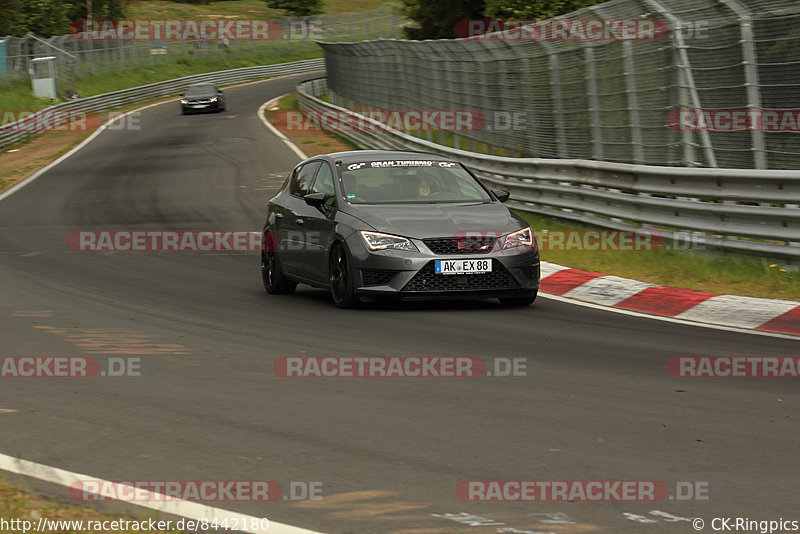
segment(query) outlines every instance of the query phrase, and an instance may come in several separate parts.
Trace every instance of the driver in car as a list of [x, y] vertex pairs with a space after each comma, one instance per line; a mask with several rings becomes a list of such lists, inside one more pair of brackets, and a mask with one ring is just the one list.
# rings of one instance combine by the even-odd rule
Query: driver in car
[[429, 181], [424, 177], [419, 183], [417, 189], [417, 196], [420, 198], [426, 198], [430, 196], [431, 192], [431, 185]]

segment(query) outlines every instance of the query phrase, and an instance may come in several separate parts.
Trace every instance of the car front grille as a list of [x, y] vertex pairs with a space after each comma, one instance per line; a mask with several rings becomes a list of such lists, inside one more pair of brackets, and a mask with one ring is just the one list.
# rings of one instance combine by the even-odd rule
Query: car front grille
[[371, 270], [361, 270], [362, 278], [364, 286], [380, 286], [389, 284], [400, 271], [394, 270]]
[[462, 254], [488, 253], [493, 250], [497, 239], [495, 236], [453, 236], [455, 237], [423, 239], [423, 243], [435, 254], [439, 255]]
[[511, 289], [519, 287], [518, 283], [503, 265], [497, 261], [493, 261], [493, 270], [487, 273], [471, 274], [452, 274], [444, 275], [435, 273], [434, 261], [430, 261], [405, 285], [402, 291], [422, 291], [426, 292], [445, 291], [459, 291], [505, 289]]

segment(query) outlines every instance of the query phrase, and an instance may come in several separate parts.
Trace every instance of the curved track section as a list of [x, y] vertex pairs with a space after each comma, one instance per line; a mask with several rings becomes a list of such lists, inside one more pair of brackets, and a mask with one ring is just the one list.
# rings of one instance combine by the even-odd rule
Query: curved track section
[[[227, 113], [181, 117], [176, 102], [142, 110], [140, 131], [105, 131], [78, 153], [0, 203], [0, 331], [3, 356], [90, 356], [102, 363], [109, 358], [139, 358], [142, 376], [78, 379], [0, 378], [0, 452], [108, 480], [276, 480], [288, 489], [290, 482], [321, 481], [323, 500], [272, 503], [228, 502], [217, 505], [251, 515], [330, 533], [689, 532], [691, 517], [746, 516], [755, 519], [799, 519], [795, 484], [800, 475], [795, 456], [800, 447], [798, 382], [788, 379], [679, 379], [665, 372], [667, 359], [677, 356], [797, 356], [798, 341], [722, 331], [628, 316], [542, 299], [527, 309], [504, 309], [491, 302], [464, 304], [379, 304], [360, 310], [336, 310], [324, 291], [302, 287], [291, 297], [266, 296], [260, 285], [257, 253], [86, 253], [69, 251], [64, 238], [75, 230], [259, 230], [266, 202], [297, 158], [264, 127], [254, 113], [262, 102], [292, 89], [299, 76], [228, 89]], [[527, 376], [462, 379], [285, 379], [273, 373], [273, 362], [282, 356], [465, 356], [526, 359]], [[636, 502], [471, 503], [458, 500], [454, 490], [461, 480], [659, 480], [672, 490], [677, 482], [708, 484], [710, 500]]]

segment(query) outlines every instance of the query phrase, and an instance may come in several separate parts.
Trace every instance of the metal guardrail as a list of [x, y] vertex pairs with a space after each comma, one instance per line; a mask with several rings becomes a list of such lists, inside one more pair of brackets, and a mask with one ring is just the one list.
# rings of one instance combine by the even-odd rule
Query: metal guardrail
[[99, 112], [146, 100], [177, 94], [189, 84], [206, 81], [222, 86], [282, 75], [297, 74], [325, 69], [324, 59], [319, 58], [280, 64], [250, 67], [194, 75], [85, 98], [73, 100], [52, 106], [35, 113], [32, 117], [12, 123], [0, 127], [0, 149], [41, 132], [35, 128], [37, 117], [42, 117], [44, 121], [52, 125], [56, 125], [68, 119], [59, 117], [67, 112]]
[[[500, 157], [450, 148], [392, 129], [368, 117], [316, 98], [328, 93], [327, 79], [321, 78], [298, 84], [299, 104], [302, 110], [333, 113], [336, 124], [370, 124], [360, 130], [339, 128], [337, 132], [365, 148], [409, 150], [441, 154], [456, 158], [468, 165], [485, 183], [511, 191], [511, 206], [524, 210], [619, 230], [648, 230], [660, 232], [668, 239], [690, 244], [695, 248], [705, 247], [776, 256], [791, 262], [800, 261], [800, 171], [691, 168], [624, 164], [574, 159], [552, 159]], [[357, 117], [356, 121], [343, 121], [342, 116]]]

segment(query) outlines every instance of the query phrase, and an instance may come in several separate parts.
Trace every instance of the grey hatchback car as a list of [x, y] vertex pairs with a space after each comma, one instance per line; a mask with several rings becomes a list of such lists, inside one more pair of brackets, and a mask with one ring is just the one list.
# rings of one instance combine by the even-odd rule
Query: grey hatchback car
[[226, 105], [224, 91], [218, 88], [212, 83], [203, 82], [189, 85], [181, 96], [180, 102], [182, 114], [186, 114], [194, 112], [211, 111], [225, 111]]
[[488, 189], [464, 166], [451, 158], [422, 153], [366, 150], [334, 153], [312, 157], [296, 165], [276, 196], [269, 201], [262, 239], [261, 266], [263, 285], [269, 294], [293, 293], [298, 283], [329, 289], [334, 304], [340, 307], [355, 307], [365, 299], [395, 298], [406, 300], [429, 299], [475, 299], [498, 298], [503, 305], [525, 306], [535, 301], [540, 283], [539, 253], [534, 233], [525, 220], [504, 206], [508, 192]]

